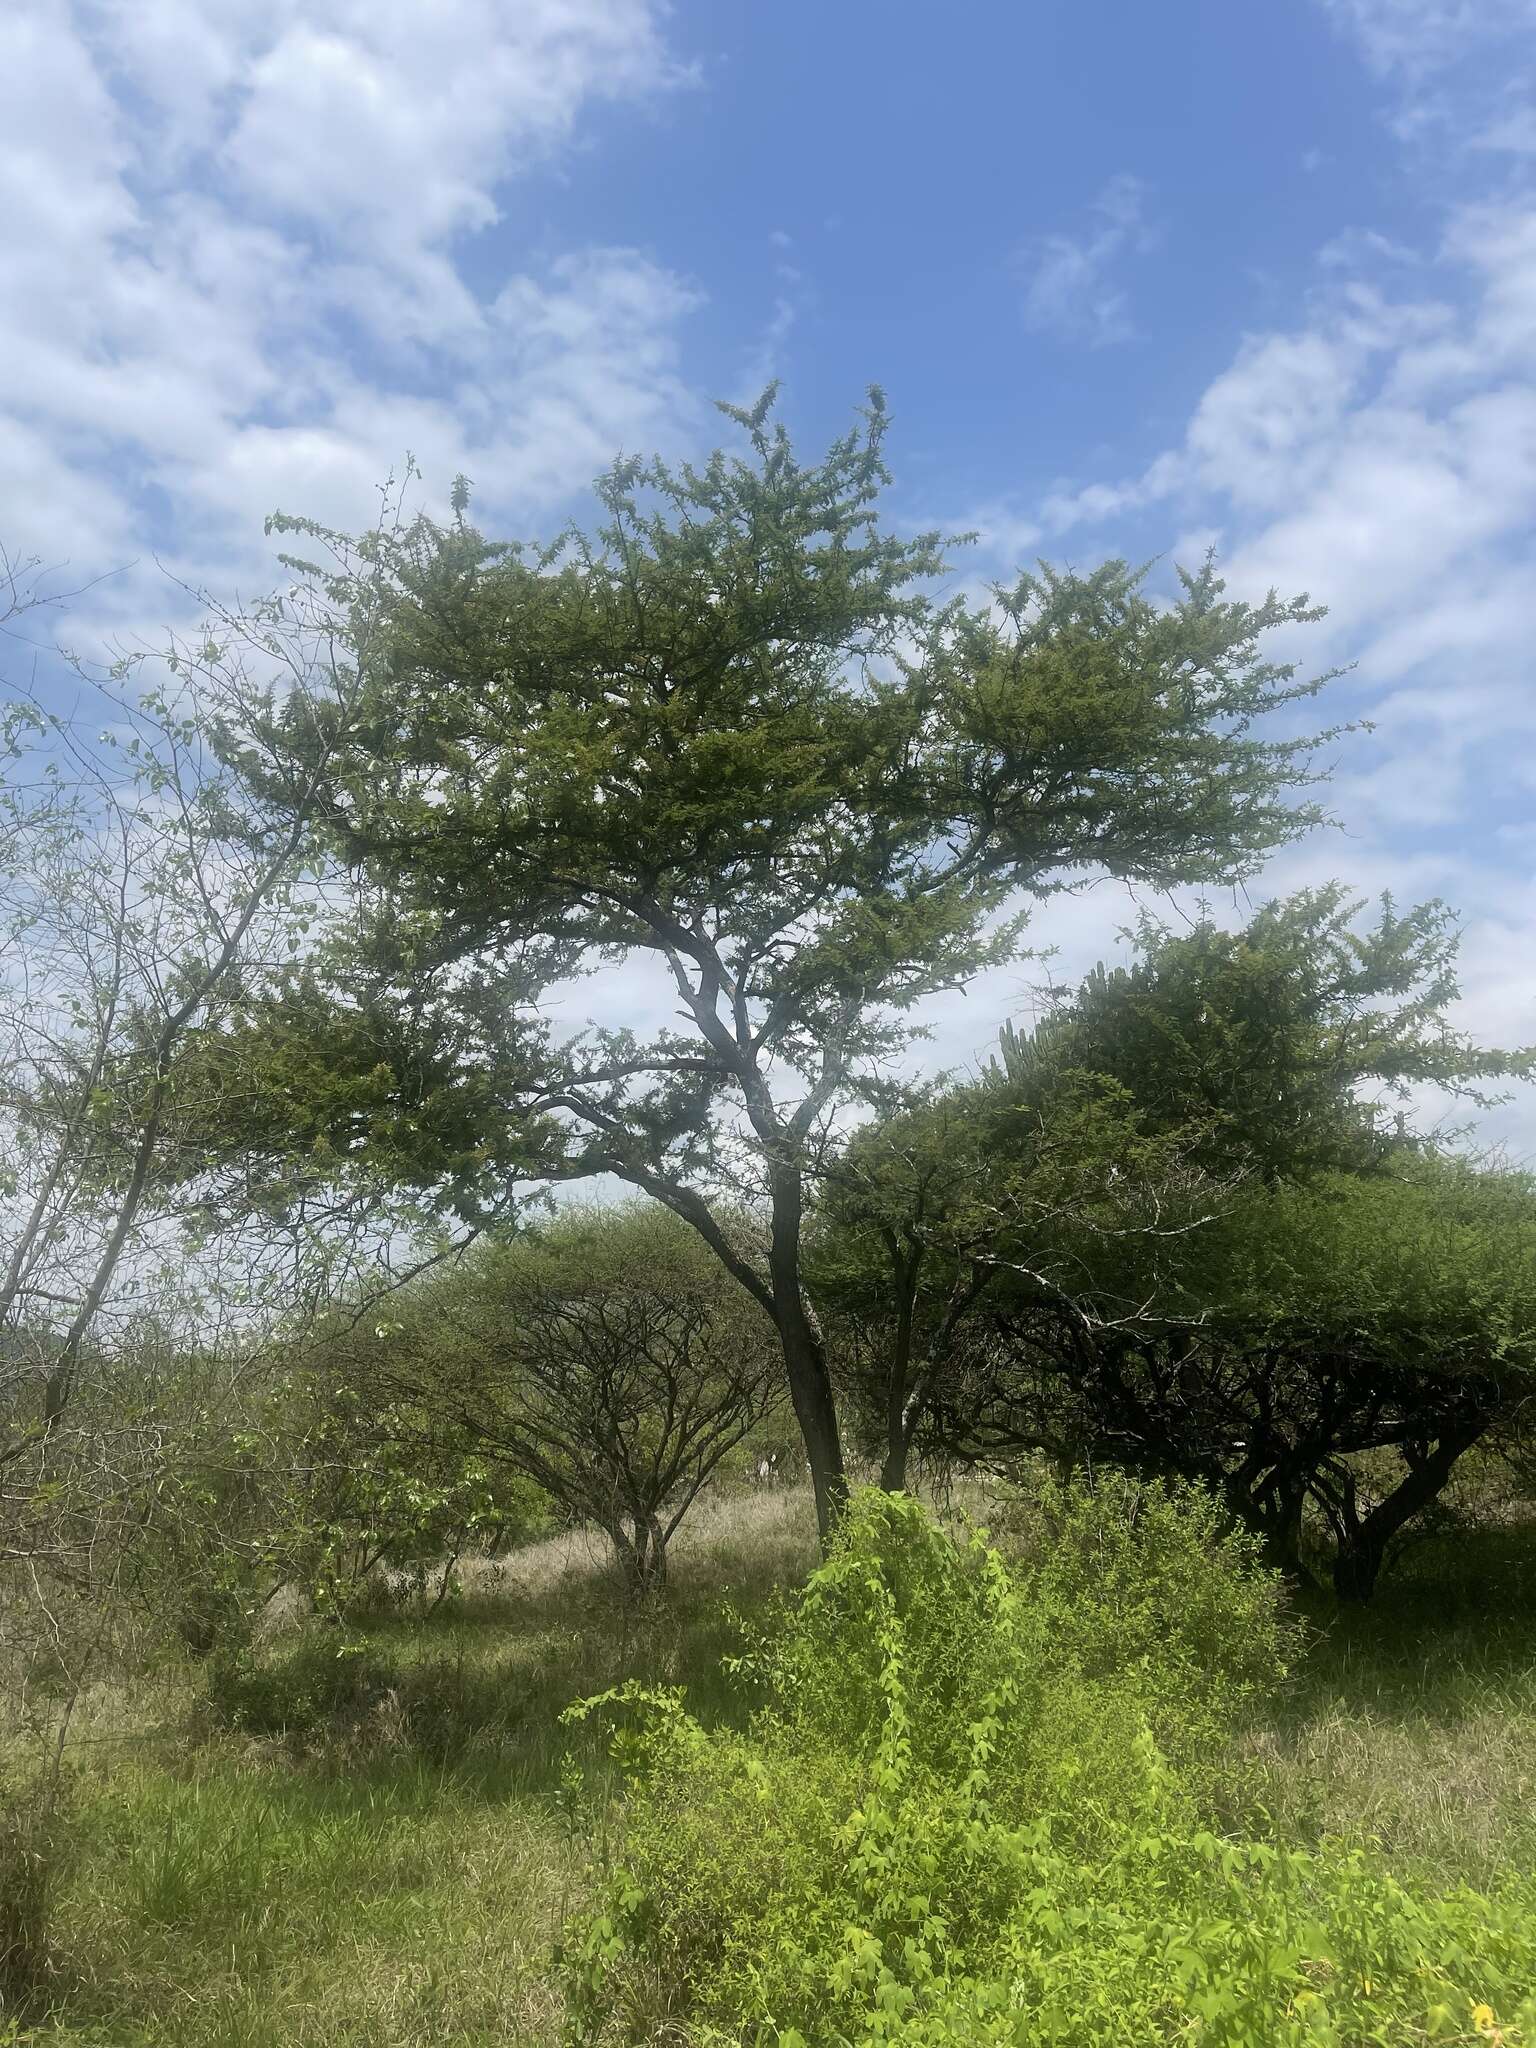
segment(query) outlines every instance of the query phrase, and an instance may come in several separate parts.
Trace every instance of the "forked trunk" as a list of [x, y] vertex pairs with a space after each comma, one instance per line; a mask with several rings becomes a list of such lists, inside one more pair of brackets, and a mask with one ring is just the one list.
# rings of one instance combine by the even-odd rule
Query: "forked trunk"
[[611, 1524], [607, 1531], [614, 1546], [627, 1598], [637, 1606], [663, 1594], [666, 1584], [666, 1538], [658, 1518], [653, 1515], [636, 1516], [631, 1527], [621, 1521]]
[[1341, 1536], [1333, 1570], [1334, 1588], [1339, 1600], [1352, 1603], [1367, 1601], [1373, 1595], [1389, 1545], [1410, 1520], [1441, 1494], [1459, 1457], [1490, 1429], [1494, 1418], [1488, 1414], [1448, 1429], [1427, 1453], [1414, 1461], [1405, 1477], [1389, 1495]]

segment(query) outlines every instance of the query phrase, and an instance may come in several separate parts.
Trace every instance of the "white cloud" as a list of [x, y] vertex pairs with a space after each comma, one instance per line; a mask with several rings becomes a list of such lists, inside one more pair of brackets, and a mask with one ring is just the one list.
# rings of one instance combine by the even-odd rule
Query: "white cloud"
[[1123, 341], [1134, 334], [1127, 292], [1114, 273], [1123, 258], [1148, 251], [1156, 242], [1145, 216], [1145, 187], [1139, 179], [1124, 173], [1111, 179], [1091, 206], [1092, 225], [1079, 236], [1053, 232], [1022, 250], [1019, 264], [1027, 279], [1023, 307], [1025, 322], [1031, 328], [1099, 347]]
[[1390, 93], [1390, 123], [1402, 140], [1429, 146], [1453, 160], [1478, 150], [1527, 154], [1534, 138], [1528, 110], [1536, 19], [1536, 0], [1320, 0], [1320, 4]]
[[1522, 157], [1536, 156], [1536, 110], [1528, 104], [1522, 104], [1507, 112], [1497, 114], [1481, 132], [1472, 138], [1476, 149]]
[[1356, 272], [1367, 262], [1379, 260], [1399, 265], [1416, 266], [1423, 261], [1421, 253], [1373, 229], [1347, 228], [1323, 247], [1316, 258], [1323, 268]]
[[[0, 446], [12, 486], [10, 543], [96, 571], [142, 548], [147, 525], [186, 574], [261, 573], [260, 520], [277, 503], [351, 525], [368, 518], [375, 484], [408, 448], [440, 489], [459, 468], [475, 476], [488, 507], [526, 516], [579, 489], [618, 446], [676, 438], [692, 415], [677, 372], [677, 334], [697, 295], [637, 250], [581, 250], [531, 269], [514, 262], [489, 298], [459, 267], [464, 239], [494, 222], [505, 181], [572, 137], [595, 102], [657, 96], [681, 82], [647, 0], [278, 0], [20, 0], [7, 22], [7, 63], [0, 75], [0, 194], [8, 224], [0, 250]], [[124, 606], [146, 601], [138, 586], [116, 592]]]
[[1062, 534], [1079, 525], [1098, 526], [1136, 512], [1169, 495], [1177, 487], [1186, 467], [1182, 455], [1171, 452], [1157, 458], [1139, 477], [1066, 489], [1058, 489], [1047, 494], [1041, 506], [1041, 524], [1034, 528], [1037, 538], [1041, 533]]
[[[1333, 251], [1319, 292], [1293, 329], [1249, 336], [1195, 404], [1183, 436], [1135, 474], [1051, 491], [1036, 505], [992, 507], [986, 525], [989, 553], [1006, 562], [1008, 540], [1026, 532], [1047, 554], [1069, 533], [1106, 552], [1141, 554], [1159, 545], [1148, 523], [1187, 535], [1177, 560], [1219, 536], [1224, 574], [1237, 595], [1308, 592], [1331, 608], [1324, 626], [1300, 629], [1284, 648], [1311, 668], [1351, 662], [1321, 716], [1369, 715], [1376, 733], [1340, 744], [1329, 801], [1348, 827], [1278, 857], [1255, 896], [1340, 876], [1371, 893], [1389, 886], [1405, 901], [1441, 894], [1467, 916], [1462, 1024], [1492, 1043], [1536, 1041], [1536, 947], [1536, 886], [1529, 839], [1519, 835], [1536, 775], [1536, 204], [1512, 200], [1458, 211], [1433, 256], [1407, 263], [1363, 237]], [[1115, 919], [1102, 898], [1060, 910], [1068, 973], [1103, 949]], [[1536, 1153], [1536, 1089], [1482, 1124], [1528, 1157]], [[966, 1030], [982, 1045], [993, 1020], [968, 1007], [945, 1020], [947, 1043]], [[1368, 275], [1388, 253], [1400, 289], [1389, 293]]]
[[1536, 8], [1531, 0], [1322, 0], [1330, 15], [1355, 38], [1374, 71], [1419, 77], [1451, 62], [1469, 45], [1536, 27]]
[[1341, 27], [1357, 40], [1368, 63], [1379, 73], [1417, 80], [1456, 61], [1472, 47], [1536, 28], [1536, 4], [1531, 0], [1323, 0], [1323, 5]]
[[1046, 529], [1039, 519], [1021, 514], [1003, 504], [985, 505], [958, 524], [958, 529], [974, 535], [980, 547], [988, 557], [1008, 568], [1015, 568], [1036, 554]]
[[1314, 591], [1332, 607], [1331, 634], [1341, 641], [1369, 627], [1391, 638], [1393, 666], [1412, 665], [1410, 636], [1444, 656], [1457, 644], [1486, 646], [1489, 619], [1504, 633], [1521, 598], [1536, 491], [1536, 210], [1515, 205], [1466, 211], [1453, 222], [1439, 260], [1435, 294], [1393, 301], [1364, 281], [1346, 279], [1319, 297], [1305, 326], [1249, 338], [1198, 400], [1183, 439], [1131, 477], [1052, 492], [1035, 515], [1050, 536], [1085, 527], [1101, 532], [1155, 504], [1170, 503], [1203, 528], [1225, 534], [1229, 574], [1240, 587]]
[[767, 386], [781, 377], [786, 348], [806, 309], [814, 304], [814, 291], [795, 257], [796, 241], [787, 231], [776, 227], [766, 236], [772, 257], [773, 298], [771, 311], [747, 351], [745, 367], [735, 392], [736, 402], [749, 406], [757, 401]]
[[246, 43], [237, 114], [217, 156], [254, 200], [313, 224], [331, 240], [361, 233], [382, 251], [395, 242], [433, 241], [495, 220], [494, 186], [529, 157], [566, 138], [579, 111], [593, 98], [644, 93], [666, 82], [669, 69], [644, 0], [461, 0], [424, 9], [417, 0], [298, 7], [289, 2], [275, 26], [264, 9], [259, 44]]

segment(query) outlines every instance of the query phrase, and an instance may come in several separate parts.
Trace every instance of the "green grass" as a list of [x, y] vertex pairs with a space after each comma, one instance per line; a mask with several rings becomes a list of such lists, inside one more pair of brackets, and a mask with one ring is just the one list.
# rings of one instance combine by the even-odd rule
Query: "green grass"
[[1249, 1745], [1242, 1780], [1283, 1833], [1311, 1841], [1328, 1834], [1378, 1843], [1402, 1875], [1432, 1884], [1462, 1879], [1480, 1887], [1507, 1870], [1536, 1871], [1536, 1530], [1486, 1529], [1434, 1540], [1411, 1552], [1367, 1608], [1339, 1610], [1320, 1596], [1308, 1603], [1317, 1634], [1305, 1664]]
[[[743, 1705], [718, 1668], [738, 1636], [729, 1610], [746, 1613], [808, 1570], [815, 1546], [807, 1502], [776, 1493], [701, 1515], [677, 1549], [672, 1599], [640, 1625], [627, 1612], [600, 1553], [577, 1541], [547, 1544], [473, 1577], [467, 1597], [425, 1621], [396, 1617], [274, 1641], [264, 1659], [276, 1678], [259, 1733], [224, 1726], [188, 1689], [160, 1701], [161, 1732], [146, 1744], [113, 1699], [91, 1701], [73, 1775], [71, 1840], [52, 1918], [54, 1973], [23, 2041], [125, 2048], [474, 2048], [554, 2041], [561, 2019], [549, 1961], [553, 1941], [584, 1898], [588, 1866], [607, 1822], [598, 1735], [559, 1727], [558, 1713], [572, 1699], [632, 1676], [688, 1685], [703, 1714], [740, 1714]], [[574, 1813], [560, 1795], [562, 1757], [576, 1752], [594, 1791]], [[344, 1711], [317, 1712], [315, 1673], [339, 1665]]]
[[215, 1747], [184, 1771], [139, 1768], [108, 1784], [86, 1810], [75, 1870], [57, 1909], [56, 1936], [64, 1961], [62, 2015], [38, 2040], [194, 2043], [472, 2043], [547, 2039], [554, 2016], [546, 1969], [547, 1946], [578, 1894], [581, 1858], [552, 1816], [517, 1797], [409, 1762], [325, 1777], [311, 1771], [279, 1771]]
[[[388, 1617], [345, 1632], [276, 1640], [266, 1654], [274, 1668], [352, 1661], [367, 1677], [334, 1716], [309, 1707], [260, 1731], [224, 1727], [185, 1690], [162, 1698], [145, 1741], [145, 1702], [95, 1701], [73, 1771], [70, 1844], [52, 1914], [56, 1972], [26, 2040], [63, 2048], [472, 2048], [555, 2042], [561, 2017], [549, 1953], [564, 1920], [584, 1902], [588, 1863], [608, 1824], [597, 1752], [584, 1753], [598, 1795], [576, 1810], [560, 1795], [562, 1755], [597, 1738], [558, 1727], [561, 1706], [628, 1675], [686, 1685], [700, 1719], [740, 1718], [744, 1706], [718, 1669], [735, 1636], [729, 1610], [748, 1613], [810, 1566], [812, 1551], [808, 1504], [777, 1493], [704, 1513], [679, 1547], [668, 1608], [641, 1628], [626, 1620], [600, 1556], [576, 1544], [536, 1546], [428, 1622]], [[1325, 1834], [1373, 1840], [1416, 1883], [1487, 1882], [1536, 1859], [1536, 1540], [1504, 1531], [1420, 1549], [1371, 1609], [1344, 1616], [1313, 1602], [1314, 1642], [1301, 1671], [1233, 1758], [1230, 1794], [1234, 1823], [1262, 1807], [1283, 1835], [1309, 1842]]]

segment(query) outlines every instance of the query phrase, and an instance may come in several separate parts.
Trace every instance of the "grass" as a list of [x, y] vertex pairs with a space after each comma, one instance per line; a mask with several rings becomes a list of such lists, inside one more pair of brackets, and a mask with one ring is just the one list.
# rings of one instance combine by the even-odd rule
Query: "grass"
[[[300, 1706], [287, 1726], [227, 1730], [186, 1692], [158, 1703], [164, 1732], [146, 1743], [136, 1722], [149, 1704], [101, 1696], [86, 1704], [72, 1790], [73, 1836], [53, 1908], [54, 1977], [23, 2041], [107, 2048], [474, 2048], [554, 2041], [560, 2016], [549, 1951], [580, 1901], [606, 1818], [597, 1734], [561, 1729], [558, 1714], [571, 1699], [631, 1677], [687, 1685], [702, 1714], [740, 1714], [741, 1702], [718, 1669], [737, 1634], [730, 1612], [748, 1613], [808, 1570], [815, 1548], [808, 1502], [779, 1491], [703, 1508], [677, 1540], [672, 1595], [664, 1609], [637, 1625], [598, 1548], [575, 1536], [536, 1545], [503, 1564], [473, 1568], [463, 1598], [424, 1621], [399, 1616], [272, 1642], [267, 1664], [301, 1680], [267, 1704]], [[576, 1810], [561, 1796], [561, 1760], [576, 1751], [599, 1795]], [[340, 1665], [343, 1712], [317, 1714], [313, 1673]]]
[[460, 2043], [546, 2039], [554, 2016], [544, 1957], [580, 1882], [580, 1856], [551, 1815], [493, 1788], [407, 1762], [336, 1775], [271, 1767], [215, 1747], [184, 1771], [142, 1767], [105, 1786], [86, 1812], [74, 1873], [59, 1904], [55, 1934], [66, 1962], [60, 2019], [37, 2031], [37, 2040], [204, 2043]]
[[[90, 1703], [72, 1777], [70, 1842], [52, 1910], [56, 1969], [43, 2007], [16, 2040], [77, 2048], [463, 2048], [554, 2043], [561, 2020], [550, 1949], [585, 1895], [589, 1862], [608, 1822], [594, 1737], [558, 1727], [564, 1703], [627, 1676], [688, 1685], [693, 1709], [706, 1721], [744, 1712], [718, 1665], [736, 1637], [731, 1611], [749, 1614], [811, 1564], [809, 1503], [789, 1490], [706, 1506], [678, 1539], [671, 1599], [645, 1626], [628, 1621], [600, 1551], [573, 1537], [535, 1546], [502, 1566], [476, 1567], [463, 1600], [424, 1622], [392, 1616], [348, 1631], [281, 1637], [266, 1652], [272, 1669], [301, 1672], [259, 1731], [223, 1726], [184, 1691], [157, 1704], [105, 1695]], [[1520, 1531], [1422, 1548], [1370, 1609], [1345, 1616], [1313, 1603], [1314, 1642], [1302, 1669], [1232, 1761], [1233, 1821], [1263, 1809], [1284, 1836], [1372, 1839], [1417, 1883], [1478, 1882], [1536, 1862], [1536, 1542]], [[580, 1742], [600, 1793], [576, 1804], [562, 1793], [562, 1756]], [[322, 1712], [310, 1677], [330, 1662], [349, 1674], [331, 1684], [343, 1710]]]
[[1428, 1884], [1462, 1880], [1480, 1887], [1508, 1869], [1536, 1871], [1536, 1532], [1528, 1528], [1478, 1530], [1426, 1543], [1409, 1555], [1367, 1608], [1339, 1610], [1319, 1597], [1309, 1603], [1317, 1634], [1301, 1672], [1250, 1743], [1251, 1793], [1283, 1833], [1307, 1840], [1329, 1835], [1378, 1843], [1403, 1875]]

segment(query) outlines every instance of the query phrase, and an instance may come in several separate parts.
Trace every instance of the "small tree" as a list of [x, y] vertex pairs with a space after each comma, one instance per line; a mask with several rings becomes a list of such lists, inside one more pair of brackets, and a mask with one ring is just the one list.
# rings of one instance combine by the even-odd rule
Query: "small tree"
[[[642, 1596], [665, 1583], [667, 1544], [723, 1460], [783, 1398], [772, 1327], [688, 1227], [655, 1205], [571, 1215], [519, 1240], [482, 1243], [453, 1269], [414, 1289], [331, 1353], [326, 1371], [346, 1373], [366, 1400], [409, 1403], [421, 1419], [413, 1440], [423, 1450], [448, 1431], [489, 1464], [504, 1466], [532, 1481], [559, 1507], [607, 1533], [631, 1593]], [[413, 1434], [400, 1432], [403, 1404], [373, 1425], [393, 1439], [381, 1470], [409, 1472]]]
[[[0, 745], [11, 774], [0, 805], [0, 1043], [5, 1055], [0, 1101], [0, 1333], [11, 1362], [27, 1356], [38, 1393], [34, 1414], [0, 1441], [0, 1468], [29, 1456], [60, 1424], [113, 1297], [143, 1286], [192, 1183], [211, 1180], [230, 1155], [244, 1077], [210, 1068], [205, 1054], [303, 947], [316, 915], [313, 824], [330, 754], [323, 744], [306, 766], [279, 766], [259, 798], [219, 759], [216, 740], [224, 722], [248, 723], [281, 693], [290, 715], [323, 697], [334, 740], [350, 728], [358, 678], [306, 612], [275, 602], [248, 618], [216, 617], [193, 639], [173, 641], [156, 667], [135, 656], [103, 676], [76, 669], [92, 719], [53, 712], [21, 684], [0, 695]], [[368, 593], [356, 588], [355, 642], [369, 644]]]
[[[1014, 952], [1026, 904], [1083, 877], [1107, 873], [1154, 884], [1236, 881], [1320, 815], [1296, 793], [1314, 779], [1315, 741], [1263, 723], [1317, 687], [1261, 652], [1268, 629], [1317, 616], [1304, 601], [1230, 602], [1209, 563], [1160, 604], [1123, 562], [1080, 576], [1043, 570], [997, 587], [982, 605], [931, 596], [944, 565], [937, 537], [898, 538], [877, 526], [887, 414], [877, 392], [861, 425], [808, 467], [770, 417], [771, 392], [749, 412], [726, 408], [749, 450], [696, 468], [625, 459], [599, 482], [600, 528], [531, 547], [488, 542], [466, 523], [467, 488], [456, 492], [456, 521], [356, 543], [299, 520], [275, 522], [331, 553], [307, 572], [348, 635], [353, 581], [389, 575], [395, 599], [389, 648], [361, 662], [368, 713], [350, 733], [308, 706], [249, 730], [231, 754], [264, 790], [273, 758], [325, 759], [326, 819], [336, 847], [390, 897], [374, 946], [418, 1003], [452, 1004], [514, 958], [547, 984], [598, 960], [653, 959], [674, 991], [681, 1027], [634, 1033], [620, 1008], [585, 1038], [517, 1038], [496, 1123], [543, 1128], [548, 1176], [614, 1173], [684, 1217], [773, 1322], [826, 1530], [846, 1491], [828, 1362], [801, 1272], [808, 1181], [838, 1103], [878, 1097], [916, 1006]], [[738, 1245], [723, 1219], [746, 1177], [770, 1219], [763, 1253]]]
[[[1452, 1464], [1518, 1394], [1520, 1181], [1442, 1164], [1389, 1105], [1426, 1080], [1474, 1097], [1488, 1077], [1524, 1072], [1528, 1056], [1484, 1051], [1447, 1027], [1457, 945], [1454, 919], [1435, 903], [1357, 929], [1358, 906], [1335, 888], [1269, 905], [1237, 933], [1203, 922], [1177, 934], [1145, 922], [1131, 967], [1094, 973], [1029, 1034], [1005, 1031], [1002, 1058], [983, 1081], [858, 1134], [829, 1178], [816, 1265], [832, 1300], [866, 1327], [887, 1403], [887, 1478], [900, 1470], [901, 1428], [964, 1458], [1029, 1446], [1204, 1479], [1295, 1566], [1303, 1503], [1311, 1496], [1337, 1534], [1341, 1576], [1372, 1584], [1385, 1542], [1442, 1487]], [[1371, 1495], [1355, 1454], [1388, 1448], [1405, 1460], [1401, 1484]], [[1455, 1293], [1483, 1260], [1504, 1275], [1505, 1307]]]
[[[965, 1399], [954, 1380], [992, 1295], [1023, 1290], [1051, 1316], [1069, 1347], [1122, 1326], [1144, 1327], [1167, 1307], [1165, 1265], [1177, 1272], [1177, 1240], [1218, 1213], [1231, 1188], [1190, 1161], [1201, 1129], [1150, 1131], [1126, 1088], [1105, 1076], [1066, 1071], [1026, 1098], [1001, 1074], [941, 1093], [860, 1130], [824, 1170], [807, 1262], [811, 1286], [835, 1331], [840, 1375], [852, 1387], [862, 1421], [880, 1445], [882, 1487], [903, 1489], [915, 1445], [965, 1456]], [[1114, 1293], [1112, 1270], [1136, 1274], [1137, 1292]], [[1135, 1261], [1125, 1259], [1126, 1242], [1138, 1238]]]
[[[1451, 1160], [1422, 1162], [1402, 1177], [1330, 1176], [1308, 1187], [1251, 1188], [1198, 1240], [1186, 1276], [1185, 1321], [1162, 1331], [1122, 1332], [1071, 1359], [1040, 1339], [1035, 1311], [1021, 1300], [1001, 1309], [992, 1337], [1007, 1363], [991, 1385], [1010, 1390], [992, 1413], [997, 1442], [1013, 1439], [1152, 1472], [1176, 1472], [1219, 1488], [1237, 1517], [1265, 1536], [1275, 1562], [1297, 1569], [1302, 1506], [1311, 1499], [1334, 1541], [1333, 1581], [1342, 1598], [1363, 1599], [1373, 1591], [1391, 1544], [1440, 1496], [1465, 1451], [1529, 1413], [1536, 1394], [1536, 1186], [1525, 1176], [1487, 1172]], [[1362, 1453], [1391, 1453], [1364, 1469]]]
[[[815, 1274], [823, 1299], [838, 1309], [872, 1368], [854, 1374], [865, 1400], [883, 1406], [885, 1484], [901, 1485], [913, 1439], [942, 1413], [944, 1442], [964, 1454], [967, 1400], [986, 1407], [984, 1361], [1001, 1353], [968, 1345], [969, 1325], [999, 1291], [1029, 1303], [1031, 1342], [1048, 1340], [1069, 1357], [1129, 1334], [1155, 1336], [1220, 1304], [1220, 1273], [1208, 1301], [1193, 1300], [1182, 1274], [1192, 1254], [1182, 1240], [1220, 1215], [1245, 1181], [1298, 1182], [1333, 1167], [1382, 1172], [1411, 1149], [1401, 1119], [1385, 1116], [1381, 1100], [1428, 1080], [1472, 1096], [1487, 1077], [1523, 1071], [1525, 1058], [1481, 1050], [1448, 1028], [1445, 1012], [1455, 993], [1456, 921], [1436, 902], [1399, 915], [1389, 902], [1362, 933], [1358, 902], [1334, 887], [1266, 905], [1242, 931], [1225, 931], [1207, 919], [1176, 933], [1144, 917], [1131, 967], [1094, 971], [1026, 1034], [1004, 1026], [1000, 1058], [980, 1082], [951, 1088], [860, 1131], [823, 1171]], [[965, 1354], [964, 1389], [940, 1383]]]

